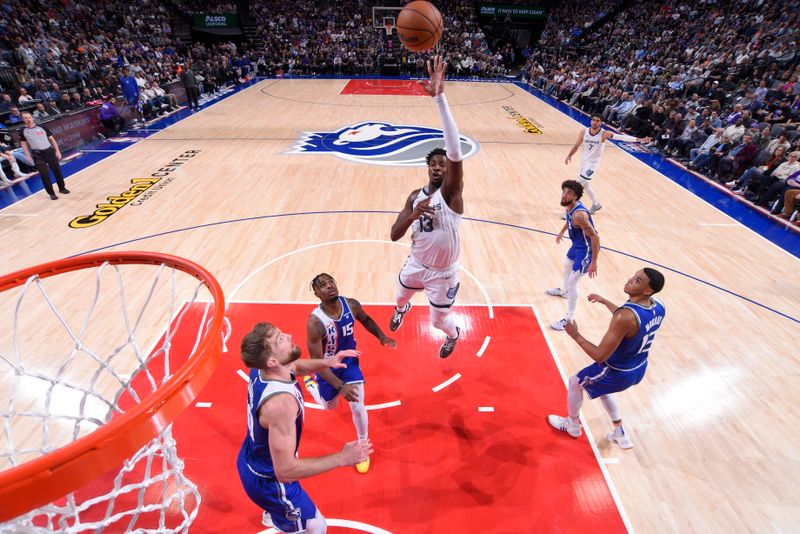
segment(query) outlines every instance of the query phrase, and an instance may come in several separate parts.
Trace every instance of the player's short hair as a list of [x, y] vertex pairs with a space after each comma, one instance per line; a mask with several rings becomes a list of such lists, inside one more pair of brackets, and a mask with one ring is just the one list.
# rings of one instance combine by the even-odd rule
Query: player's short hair
[[275, 330], [275, 326], [271, 323], [261, 322], [253, 326], [253, 330], [244, 336], [241, 342], [240, 352], [243, 363], [246, 367], [259, 369], [263, 367], [267, 359], [271, 355], [272, 351], [267, 339], [272, 336]]
[[313, 291], [319, 287], [322, 279], [322, 277], [326, 276], [330, 278], [335, 282], [335, 280], [330, 274], [326, 273], [323, 272], [315, 276], [312, 280], [310, 286], [312, 290]]
[[652, 268], [647, 267], [643, 269], [644, 274], [647, 276], [649, 285], [652, 290], [653, 290], [653, 294], [660, 292], [663, 288], [665, 281], [665, 279], [662, 273]]
[[583, 194], [584, 188], [578, 181], [574, 180], [567, 180], [561, 183], [561, 188], [562, 190], [566, 188], [571, 190], [575, 193], [577, 201], [578, 199], [579, 201]]
[[591, 116], [591, 120], [592, 120], [596, 118], [602, 122], [603, 120], [603, 118], [599, 115], [593, 115]]
[[446, 150], [442, 148], [435, 148], [428, 153], [426, 157], [426, 164], [429, 165], [433, 157], [434, 156], [439, 155], [446, 156]]

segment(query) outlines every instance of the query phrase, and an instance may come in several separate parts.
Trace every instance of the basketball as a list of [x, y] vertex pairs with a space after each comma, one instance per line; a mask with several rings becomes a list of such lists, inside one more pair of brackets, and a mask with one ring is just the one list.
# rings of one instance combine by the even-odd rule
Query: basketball
[[439, 42], [444, 29], [442, 15], [434, 5], [424, 0], [416, 0], [407, 4], [399, 13], [396, 23], [396, 29], [401, 42], [407, 49], [417, 52], [427, 51], [432, 48]]

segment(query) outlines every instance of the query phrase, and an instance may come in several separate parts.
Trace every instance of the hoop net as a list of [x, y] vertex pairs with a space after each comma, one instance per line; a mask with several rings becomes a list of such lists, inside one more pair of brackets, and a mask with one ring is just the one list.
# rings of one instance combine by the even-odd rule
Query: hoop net
[[390, 36], [395, 25], [395, 21], [394, 17], [384, 17], [383, 22], [387, 37], [388, 36]]
[[38, 266], [0, 278], [0, 314], [5, 314], [6, 334], [0, 333], [0, 415], [3, 431], [0, 453], [0, 533], [133, 531], [169, 533], [186, 531], [197, 514], [201, 495], [186, 475], [171, 432], [172, 422], [193, 400], [212, 374], [223, 348], [224, 298], [219, 284], [205, 269], [185, 259], [156, 253], [124, 252], [88, 255]]

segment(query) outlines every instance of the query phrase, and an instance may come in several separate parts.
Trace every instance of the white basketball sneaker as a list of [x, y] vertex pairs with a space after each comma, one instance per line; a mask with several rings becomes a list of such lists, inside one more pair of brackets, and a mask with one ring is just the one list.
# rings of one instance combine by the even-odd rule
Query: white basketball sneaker
[[565, 298], [567, 297], [567, 292], [561, 288], [550, 288], [546, 290], [546, 294], [550, 296], [553, 296]]
[[551, 329], [558, 331], [562, 331], [566, 329], [565, 328], [568, 322], [568, 318], [563, 318], [550, 324]]
[[572, 422], [569, 418], [555, 415], [548, 415], [548, 423], [554, 428], [566, 433], [575, 438], [581, 437], [582, 432], [580, 424]]
[[633, 445], [626, 432], [625, 431], [623, 426], [616, 426], [614, 431], [608, 434], [607, 438], [610, 442], [614, 442], [618, 444], [622, 449], [629, 449], [633, 447]]
[[262, 525], [266, 527], [273, 527], [274, 525], [271, 516], [268, 512], [264, 511], [263, 510], [262, 517]]

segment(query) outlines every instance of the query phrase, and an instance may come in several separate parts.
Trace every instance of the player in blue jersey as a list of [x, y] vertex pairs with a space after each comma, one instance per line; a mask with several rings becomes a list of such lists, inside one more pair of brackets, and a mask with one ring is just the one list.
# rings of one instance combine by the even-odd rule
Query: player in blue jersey
[[588, 274], [591, 279], [597, 275], [597, 264], [600, 247], [600, 239], [594, 225], [590, 211], [580, 202], [584, 190], [582, 185], [573, 179], [562, 182], [562, 191], [561, 206], [565, 207], [566, 213], [566, 221], [556, 238], [557, 245], [562, 241], [564, 233], [568, 231], [571, 244], [564, 266], [564, 274], [562, 286], [557, 288], [552, 288], [545, 291], [549, 295], [567, 298], [567, 311], [565, 317], [550, 324], [552, 329], [561, 331], [574, 317], [578, 296], [578, 282], [583, 275]]
[[248, 431], [238, 456], [237, 467], [244, 489], [250, 499], [263, 509], [263, 524], [275, 527], [282, 532], [305, 532], [309, 534], [324, 534], [327, 529], [326, 520], [297, 481], [343, 466], [354, 465], [367, 459], [372, 452], [372, 446], [369, 440], [346, 443], [340, 452], [321, 457], [299, 458], [297, 453], [303, 428], [304, 407], [302, 393], [295, 379], [295, 373], [306, 374], [329, 368], [344, 368], [343, 360], [358, 356], [358, 351], [346, 350], [325, 359], [299, 359], [302, 350], [292, 343], [292, 337], [270, 323], [258, 323], [241, 341], [241, 356], [244, 364], [250, 369], [248, 392]]
[[624, 290], [629, 297], [628, 301], [619, 306], [596, 294], [589, 295], [589, 301], [603, 303], [613, 314], [609, 328], [598, 345], [591, 343], [580, 334], [574, 321], [567, 322], [566, 331], [595, 362], [570, 378], [568, 384], [568, 417], [549, 415], [547, 420], [551, 426], [577, 438], [582, 434], [579, 416], [585, 390], [591, 399], [599, 398], [614, 424], [614, 430], [607, 435], [609, 442], [616, 442], [622, 449], [630, 449], [633, 445], [623, 427], [619, 408], [613, 395], [639, 383], [643, 379], [647, 366], [650, 347], [665, 315], [664, 303], [652, 297], [664, 287], [664, 276], [658, 271], [649, 267], [638, 271], [625, 283]]
[[[395, 340], [385, 335], [375, 322], [363, 309], [357, 300], [340, 296], [336, 283], [332, 276], [325, 272], [316, 276], [311, 283], [311, 288], [320, 300], [320, 305], [314, 309], [307, 322], [307, 346], [311, 358], [321, 358], [328, 359], [340, 351], [355, 350], [354, 324], [357, 319], [366, 330], [379, 339], [382, 345], [394, 348], [396, 344]], [[368, 417], [364, 402], [365, 397], [364, 384], [365, 380], [360, 367], [358, 357], [344, 359], [347, 368], [329, 369], [325, 368], [318, 372], [315, 381], [309, 375], [303, 379], [306, 388], [318, 404], [330, 411], [338, 406], [339, 397], [343, 397], [349, 404], [358, 439], [362, 441], [368, 439]], [[367, 473], [371, 460], [367, 459], [355, 466], [359, 473]]]

